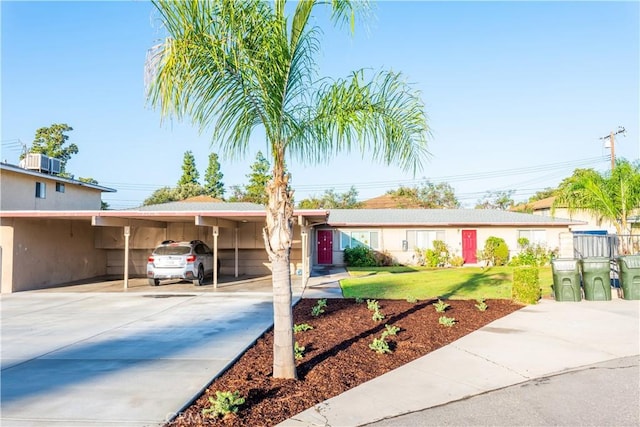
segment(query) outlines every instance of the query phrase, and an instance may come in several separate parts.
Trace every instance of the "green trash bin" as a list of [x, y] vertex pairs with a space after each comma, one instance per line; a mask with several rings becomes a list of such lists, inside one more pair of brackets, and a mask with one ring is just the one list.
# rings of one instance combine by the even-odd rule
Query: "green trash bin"
[[586, 258], [581, 260], [583, 287], [585, 300], [594, 301], [611, 301], [610, 259], [605, 257], [594, 257], [592, 258]]
[[560, 258], [552, 260], [553, 283], [554, 295], [556, 301], [581, 301], [581, 280], [579, 268], [579, 260], [575, 259], [562, 259]]
[[626, 256], [622, 256], [617, 259], [619, 270], [620, 285], [622, 289], [624, 299], [631, 300], [640, 300], [640, 255], [630, 255]]

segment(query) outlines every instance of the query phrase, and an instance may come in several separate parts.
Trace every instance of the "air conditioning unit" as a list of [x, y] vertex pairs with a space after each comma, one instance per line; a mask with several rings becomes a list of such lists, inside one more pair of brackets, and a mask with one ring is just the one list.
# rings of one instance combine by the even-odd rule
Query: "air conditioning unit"
[[49, 157], [43, 154], [39, 153], [27, 153], [25, 160], [26, 160], [25, 164], [25, 168], [29, 170], [36, 170], [42, 172], [48, 172], [50, 166]]
[[60, 159], [54, 158], [49, 158], [49, 172], [52, 174], [59, 174], [61, 171], [61, 163]]

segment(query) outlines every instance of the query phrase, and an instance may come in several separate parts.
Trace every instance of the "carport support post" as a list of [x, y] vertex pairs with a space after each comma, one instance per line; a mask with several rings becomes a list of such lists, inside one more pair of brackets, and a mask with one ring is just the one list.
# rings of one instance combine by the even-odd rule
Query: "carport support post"
[[213, 250], [214, 254], [213, 265], [213, 279], [214, 289], [217, 289], [218, 275], [218, 244], [219, 226], [212, 226], [213, 240]]
[[238, 235], [239, 229], [237, 226], [234, 231], [235, 231], [234, 238], [234, 243], [235, 257], [234, 261], [235, 271], [235, 278], [237, 278], [239, 273], [238, 263], [239, 259], [238, 239]]
[[129, 244], [130, 230], [130, 226], [124, 226], [125, 247], [124, 256], [124, 290], [128, 289], [129, 266]]

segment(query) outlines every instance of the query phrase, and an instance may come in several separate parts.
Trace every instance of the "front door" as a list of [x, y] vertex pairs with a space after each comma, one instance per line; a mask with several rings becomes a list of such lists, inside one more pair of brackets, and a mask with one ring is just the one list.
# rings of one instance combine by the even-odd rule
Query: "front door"
[[318, 230], [317, 237], [317, 250], [318, 264], [332, 264], [332, 252], [333, 254], [332, 245], [333, 241], [332, 238], [333, 230]]
[[476, 230], [462, 230], [462, 256], [464, 260], [465, 264], [477, 264], [477, 249]]

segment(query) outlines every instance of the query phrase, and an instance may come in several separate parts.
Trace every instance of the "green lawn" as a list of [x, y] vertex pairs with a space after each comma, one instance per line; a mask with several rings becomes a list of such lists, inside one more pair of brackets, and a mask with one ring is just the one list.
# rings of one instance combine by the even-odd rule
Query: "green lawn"
[[[347, 268], [352, 278], [340, 280], [344, 298], [403, 299], [410, 297], [420, 300], [436, 298], [453, 299], [510, 299], [513, 274], [513, 267], [493, 267], [484, 269], [476, 267], [430, 269], [418, 267], [384, 267], [380, 268]], [[540, 267], [539, 272], [540, 285], [542, 289], [543, 296], [551, 295], [552, 274], [550, 267]]]

